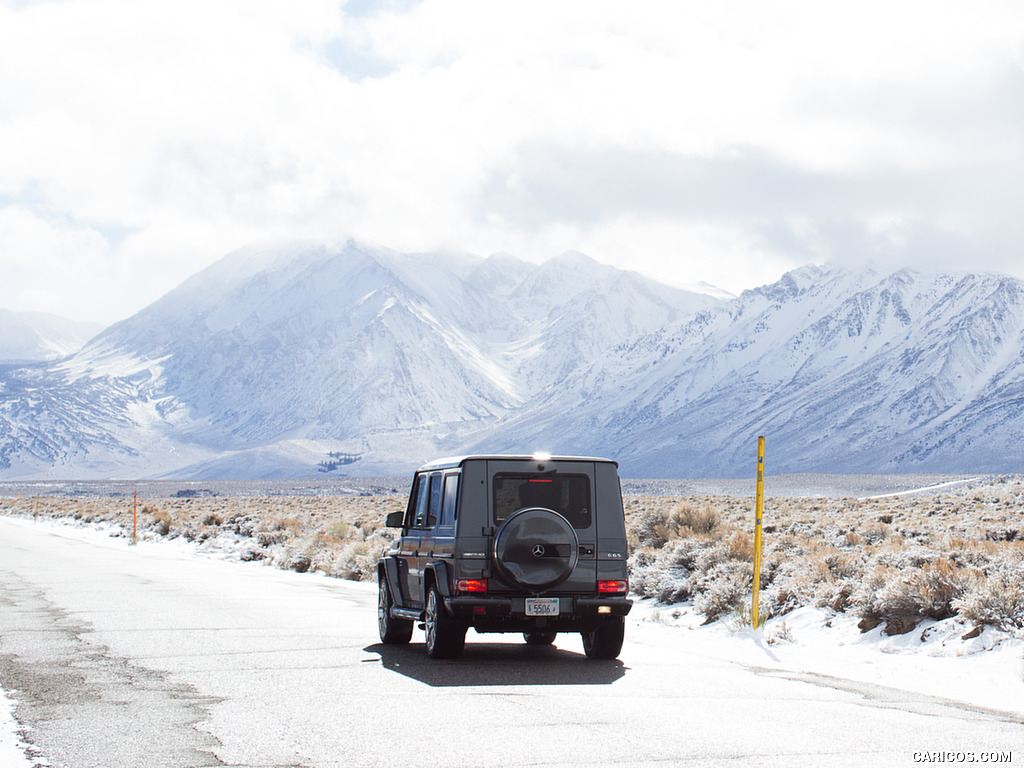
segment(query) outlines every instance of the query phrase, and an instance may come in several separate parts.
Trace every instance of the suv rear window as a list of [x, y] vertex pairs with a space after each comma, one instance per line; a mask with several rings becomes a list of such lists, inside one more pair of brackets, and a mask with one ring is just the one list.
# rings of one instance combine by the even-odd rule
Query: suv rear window
[[543, 507], [559, 513], [576, 529], [588, 528], [591, 523], [590, 482], [586, 475], [557, 474], [553, 475], [499, 473], [494, 476], [493, 485], [494, 498], [493, 503], [495, 522], [501, 523], [518, 510], [530, 507]]

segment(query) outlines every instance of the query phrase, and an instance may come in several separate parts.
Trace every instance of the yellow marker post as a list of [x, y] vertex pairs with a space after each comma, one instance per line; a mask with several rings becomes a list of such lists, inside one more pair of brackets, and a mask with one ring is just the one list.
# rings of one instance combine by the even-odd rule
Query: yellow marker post
[[761, 564], [762, 535], [763, 497], [764, 463], [764, 436], [758, 436], [758, 450], [756, 484], [755, 517], [754, 551], [753, 560], [753, 582], [751, 612], [752, 627], [757, 628], [759, 624], [759, 588]]

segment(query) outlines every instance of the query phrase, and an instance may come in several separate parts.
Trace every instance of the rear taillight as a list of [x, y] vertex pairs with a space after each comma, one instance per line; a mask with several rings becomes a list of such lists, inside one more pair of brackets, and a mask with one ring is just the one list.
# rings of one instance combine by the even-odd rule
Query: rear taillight
[[487, 593], [487, 579], [458, 579], [455, 583], [455, 591], [461, 593]]
[[628, 580], [599, 580], [597, 583], [597, 590], [599, 594], [626, 594], [628, 591]]

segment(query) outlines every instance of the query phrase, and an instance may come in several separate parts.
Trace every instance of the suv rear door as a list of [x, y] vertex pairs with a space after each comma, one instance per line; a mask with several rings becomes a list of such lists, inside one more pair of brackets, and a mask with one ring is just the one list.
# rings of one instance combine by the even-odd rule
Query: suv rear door
[[[487, 469], [489, 521], [496, 531], [511, 514], [521, 508], [536, 507], [551, 509], [566, 518], [572, 526], [579, 543], [579, 556], [575, 567], [568, 579], [550, 590], [552, 594], [576, 592], [593, 593], [596, 589], [597, 572], [595, 560], [598, 530], [595, 504], [597, 496], [594, 480], [594, 462], [541, 461], [531, 460], [489, 460]], [[520, 592], [514, 587], [496, 581], [491, 592]]]

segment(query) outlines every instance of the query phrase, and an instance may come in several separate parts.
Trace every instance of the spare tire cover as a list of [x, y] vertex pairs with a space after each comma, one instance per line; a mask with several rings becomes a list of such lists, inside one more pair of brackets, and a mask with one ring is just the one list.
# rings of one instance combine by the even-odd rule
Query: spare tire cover
[[561, 515], [550, 509], [535, 507], [521, 509], [508, 517], [498, 531], [494, 546], [494, 563], [499, 576], [507, 583], [535, 593], [550, 589], [566, 580], [572, 572], [578, 559], [578, 540], [572, 525]]

